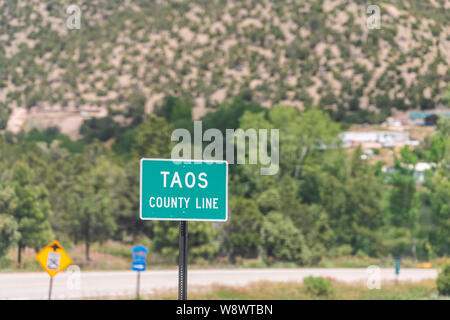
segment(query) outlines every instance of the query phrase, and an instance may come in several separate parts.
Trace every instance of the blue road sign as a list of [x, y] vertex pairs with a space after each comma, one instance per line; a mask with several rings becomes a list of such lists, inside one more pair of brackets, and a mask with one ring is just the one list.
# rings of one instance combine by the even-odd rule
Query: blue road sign
[[133, 261], [132, 264], [132, 270], [135, 271], [141, 272], [146, 270], [146, 262], [144, 261]]
[[148, 250], [146, 247], [139, 245], [132, 248], [132, 250], [133, 260], [138, 261], [145, 261], [148, 251]]
[[146, 269], [146, 259], [148, 251], [148, 250], [145, 246], [139, 245], [132, 248], [132, 257], [133, 255], [132, 270], [135, 271], [145, 271]]

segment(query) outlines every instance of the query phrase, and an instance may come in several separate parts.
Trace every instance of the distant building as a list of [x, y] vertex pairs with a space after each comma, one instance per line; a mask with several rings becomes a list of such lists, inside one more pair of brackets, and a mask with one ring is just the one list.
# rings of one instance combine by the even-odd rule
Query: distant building
[[435, 125], [439, 117], [450, 117], [450, 112], [445, 112], [432, 111], [428, 112], [410, 112], [409, 115], [409, 123], [413, 125]]
[[401, 121], [396, 120], [392, 117], [388, 117], [384, 123], [382, 125], [386, 127], [393, 128], [396, 130], [399, 129], [399, 130], [403, 129], [403, 126]]
[[439, 119], [439, 116], [435, 114], [432, 114], [425, 118], [425, 123], [423, 123], [427, 126], [431, 126], [436, 125]]
[[[428, 171], [436, 167], [436, 164], [433, 163], [419, 162], [414, 166], [412, 165], [407, 165], [408, 169], [413, 170], [413, 175], [416, 181], [420, 183], [426, 182], [425, 181], [425, 175], [426, 171]], [[392, 175], [395, 171], [395, 167], [393, 166], [389, 166], [391, 167], [383, 168], [382, 171], [384, 172], [388, 174], [388, 175]]]
[[344, 146], [349, 147], [357, 145], [366, 145], [369, 147], [392, 147], [408, 145], [417, 145], [417, 142], [410, 140], [409, 132], [399, 131], [345, 131], [340, 136], [344, 144]]
[[431, 163], [419, 162], [414, 166], [410, 165], [409, 167], [410, 169], [414, 169], [414, 176], [418, 182], [422, 182], [421, 183], [425, 181], [425, 172], [435, 167], [435, 164]]

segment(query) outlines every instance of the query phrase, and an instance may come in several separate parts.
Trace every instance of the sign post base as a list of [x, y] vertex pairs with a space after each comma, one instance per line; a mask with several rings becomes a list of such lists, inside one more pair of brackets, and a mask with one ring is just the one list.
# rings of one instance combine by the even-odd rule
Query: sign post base
[[179, 287], [178, 300], [187, 300], [187, 261], [188, 239], [188, 226], [187, 221], [180, 221], [179, 234]]
[[53, 277], [50, 277], [49, 288], [48, 300], [51, 300], [52, 292], [53, 281]]

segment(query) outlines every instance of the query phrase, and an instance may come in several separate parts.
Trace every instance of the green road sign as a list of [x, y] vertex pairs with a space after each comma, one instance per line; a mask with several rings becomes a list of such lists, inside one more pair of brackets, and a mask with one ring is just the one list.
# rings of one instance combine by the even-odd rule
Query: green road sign
[[142, 159], [141, 158], [140, 173], [140, 217], [144, 220], [163, 220], [226, 221], [228, 216], [228, 165], [226, 161], [199, 160]]

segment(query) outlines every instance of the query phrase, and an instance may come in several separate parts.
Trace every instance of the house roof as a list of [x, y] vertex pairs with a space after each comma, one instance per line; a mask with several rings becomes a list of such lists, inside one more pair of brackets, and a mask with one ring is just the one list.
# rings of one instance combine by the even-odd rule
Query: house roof
[[412, 119], [417, 119], [426, 118], [433, 115], [440, 116], [450, 117], [450, 113], [443, 113], [425, 112], [413, 112], [409, 113], [409, 118]]

